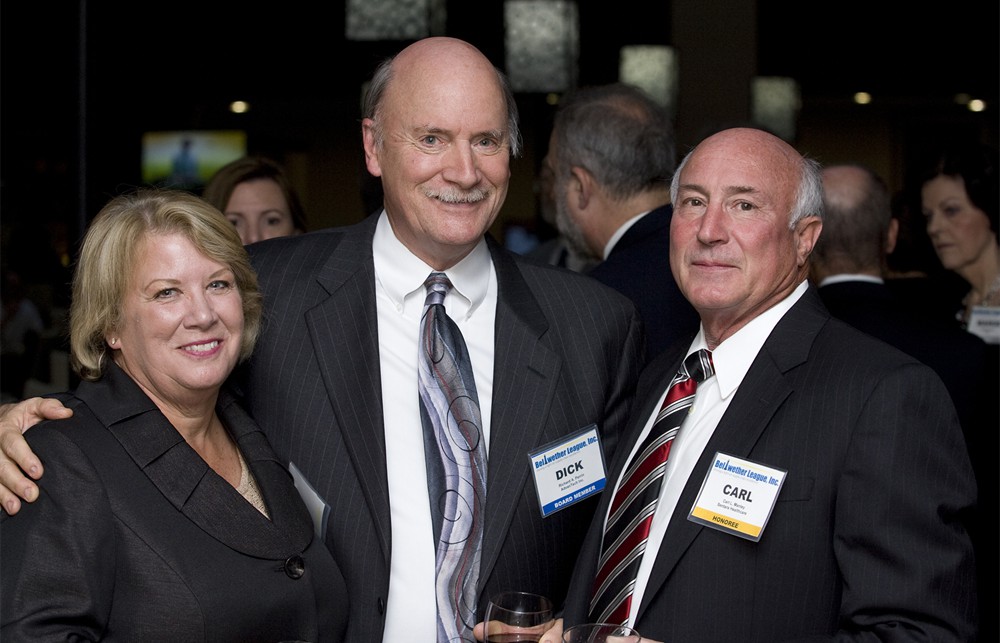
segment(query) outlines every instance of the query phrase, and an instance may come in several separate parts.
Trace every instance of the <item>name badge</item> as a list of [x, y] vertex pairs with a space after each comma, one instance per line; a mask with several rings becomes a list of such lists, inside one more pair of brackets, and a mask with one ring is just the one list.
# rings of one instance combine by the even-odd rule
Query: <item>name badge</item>
[[980, 337], [986, 342], [992, 344], [1000, 344], [1000, 307], [975, 306], [972, 309], [967, 325], [967, 330], [972, 333]]
[[753, 541], [759, 541], [772, 511], [787, 471], [717, 452], [712, 465], [703, 482], [688, 519], [695, 522]]
[[540, 450], [528, 453], [542, 517], [546, 517], [603, 490], [606, 483], [604, 459], [596, 424], [592, 424], [575, 433], [544, 446]]

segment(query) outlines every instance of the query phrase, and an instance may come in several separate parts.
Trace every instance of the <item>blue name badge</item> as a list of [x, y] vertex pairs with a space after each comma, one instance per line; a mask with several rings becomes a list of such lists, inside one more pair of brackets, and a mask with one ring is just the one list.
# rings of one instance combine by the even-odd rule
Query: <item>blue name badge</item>
[[528, 453], [541, 512], [543, 518], [602, 491], [607, 483], [603, 454], [596, 425], [592, 424], [583, 429], [544, 446], [540, 450]]

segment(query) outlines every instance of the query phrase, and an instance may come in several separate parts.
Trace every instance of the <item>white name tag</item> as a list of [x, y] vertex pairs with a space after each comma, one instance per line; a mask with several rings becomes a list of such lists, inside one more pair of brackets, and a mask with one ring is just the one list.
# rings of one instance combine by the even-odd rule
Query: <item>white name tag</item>
[[717, 452], [696, 499], [688, 519], [725, 532], [754, 541], [759, 541], [772, 511], [787, 471], [782, 470]]
[[542, 516], [547, 516], [602, 491], [606, 483], [606, 478], [603, 454], [596, 425], [592, 424], [578, 432], [544, 446], [539, 450], [528, 454]]
[[980, 337], [986, 342], [992, 344], [1000, 344], [1000, 307], [975, 306], [972, 309], [967, 326], [968, 331]]

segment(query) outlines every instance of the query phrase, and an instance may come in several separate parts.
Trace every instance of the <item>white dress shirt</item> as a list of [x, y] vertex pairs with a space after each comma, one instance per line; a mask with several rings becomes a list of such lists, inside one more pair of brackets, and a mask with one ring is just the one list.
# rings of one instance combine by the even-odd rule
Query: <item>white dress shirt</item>
[[[427, 487], [422, 428], [419, 407], [417, 360], [419, 326], [426, 294], [423, 282], [433, 269], [414, 255], [397, 239], [383, 210], [373, 240], [380, 363], [392, 536], [392, 547], [384, 642], [436, 641], [435, 553]], [[445, 299], [446, 311], [458, 324], [470, 351], [482, 416], [484, 436], [488, 449], [492, 398], [494, 341], [497, 294], [496, 275], [485, 239], [464, 260], [446, 272], [454, 287]]]
[[607, 242], [603, 251], [602, 259], [606, 260], [617, 243], [632, 226], [652, 210], [648, 210], [636, 215], [628, 220], [619, 227]]

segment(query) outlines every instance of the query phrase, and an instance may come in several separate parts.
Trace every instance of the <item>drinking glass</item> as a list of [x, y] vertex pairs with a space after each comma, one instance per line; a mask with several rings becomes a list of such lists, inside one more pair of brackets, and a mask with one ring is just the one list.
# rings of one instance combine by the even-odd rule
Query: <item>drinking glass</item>
[[636, 630], [624, 625], [608, 623], [588, 623], [573, 626], [564, 630], [562, 639], [564, 643], [640, 643], [641, 636]]
[[485, 643], [518, 643], [522, 642], [537, 643], [542, 635], [553, 625], [554, 620], [552, 603], [548, 598], [536, 594], [514, 591], [506, 591], [492, 597], [485, 612]]

